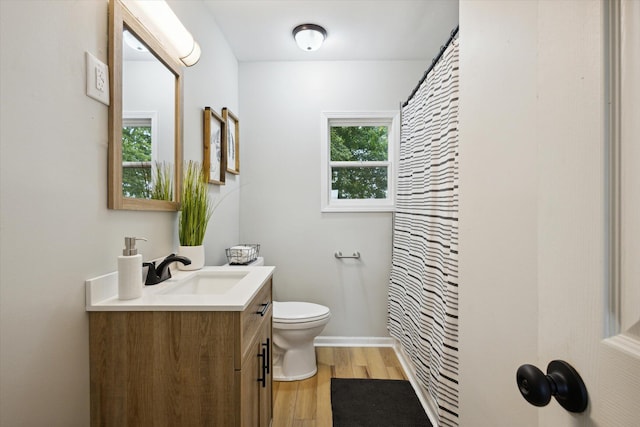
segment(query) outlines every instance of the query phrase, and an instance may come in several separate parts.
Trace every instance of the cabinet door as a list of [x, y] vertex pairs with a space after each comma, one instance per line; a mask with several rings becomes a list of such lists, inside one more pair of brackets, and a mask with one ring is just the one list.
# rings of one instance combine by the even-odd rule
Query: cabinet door
[[261, 385], [258, 381], [261, 376], [263, 366], [262, 359], [262, 352], [261, 343], [258, 336], [256, 340], [251, 344], [243, 362], [241, 372], [240, 414], [241, 418], [241, 426], [246, 427], [253, 427], [260, 426], [260, 408], [259, 404], [260, 400], [260, 391]]
[[242, 366], [241, 377], [241, 426], [246, 427], [270, 427], [272, 417], [272, 359], [271, 318], [264, 321], [255, 340], [251, 345]]
[[264, 387], [262, 383], [259, 384], [260, 403], [259, 407], [260, 415], [260, 427], [270, 427], [272, 416], [272, 347], [272, 324], [271, 317], [264, 322], [261, 333], [262, 339], [261, 344], [261, 348], [265, 350], [265, 367], [264, 372], [265, 378]]

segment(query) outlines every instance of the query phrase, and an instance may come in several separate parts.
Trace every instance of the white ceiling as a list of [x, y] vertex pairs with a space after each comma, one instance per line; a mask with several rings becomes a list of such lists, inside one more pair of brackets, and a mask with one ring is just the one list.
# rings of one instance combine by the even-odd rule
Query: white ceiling
[[[458, 24], [458, 0], [203, 0], [210, 10], [239, 61], [291, 61], [314, 60], [431, 60], [448, 38], [452, 29]], [[303, 23], [319, 24], [327, 30], [328, 36], [323, 46], [316, 52], [306, 52], [298, 49], [292, 36], [292, 28]]]

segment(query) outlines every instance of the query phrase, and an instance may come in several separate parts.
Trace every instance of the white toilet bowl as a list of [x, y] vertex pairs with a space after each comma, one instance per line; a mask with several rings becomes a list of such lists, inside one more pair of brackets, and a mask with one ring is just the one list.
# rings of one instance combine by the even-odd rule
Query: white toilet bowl
[[[331, 316], [329, 308], [321, 305], [305, 302], [283, 302], [273, 301], [273, 351], [274, 355], [273, 362], [273, 379], [277, 381], [293, 381], [305, 379], [314, 376], [317, 372], [317, 367], [314, 343], [314, 338], [321, 333]], [[264, 266], [264, 257], [259, 257], [248, 265], [251, 266]]]
[[317, 372], [317, 365], [314, 344], [314, 338], [320, 334], [330, 319], [330, 308], [321, 305], [305, 302], [283, 302], [273, 301], [273, 350], [274, 354], [273, 367], [273, 379], [277, 381], [292, 381], [305, 379], [314, 376]]

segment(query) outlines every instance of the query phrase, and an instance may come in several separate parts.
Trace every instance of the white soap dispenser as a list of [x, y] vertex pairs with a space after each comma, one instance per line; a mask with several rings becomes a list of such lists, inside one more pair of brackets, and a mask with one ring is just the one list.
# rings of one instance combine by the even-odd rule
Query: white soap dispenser
[[132, 299], [141, 297], [143, 288], [142, 267], [142, 255], [138, 254], [136, 246], [136, 240], [146, 240], [145, 238], [125, 237], [125, 247], [123, 250], [123, 255], [118, 257], [118, 293], [119, 299], [124, 300]]

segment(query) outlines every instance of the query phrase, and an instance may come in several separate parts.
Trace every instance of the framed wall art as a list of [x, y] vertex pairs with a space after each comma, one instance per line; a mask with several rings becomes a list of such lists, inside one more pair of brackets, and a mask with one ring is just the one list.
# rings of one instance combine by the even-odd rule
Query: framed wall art
[[203, 171], [205, 176], [209, 183], [220, 185], [224, 185], [227, 166], [227, 146], [225, 142], [226, 124], [225, 119], [209, 107], [204, 107], [203, 152]]
[[226, 127], [225, 137], [226, 137], [225, 144], [227, 151], [226, 161], [227, 159], [226, 168], [227, 172], [238, 175], [240, 173], [239, 138], [239, 119], [226, 107], [222, 109], [222, 117]]

